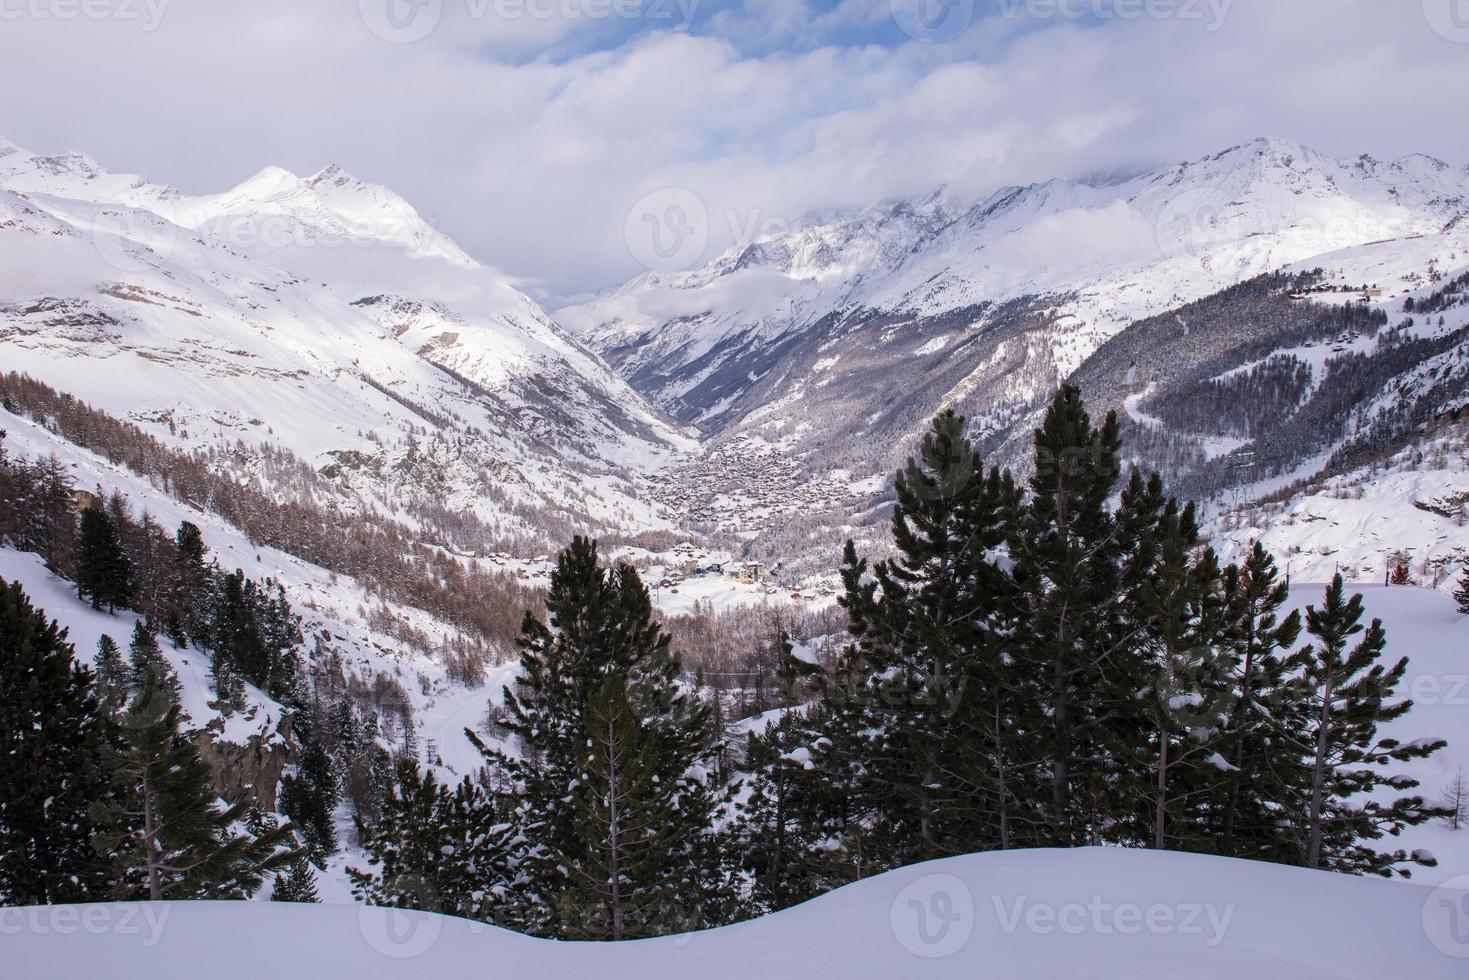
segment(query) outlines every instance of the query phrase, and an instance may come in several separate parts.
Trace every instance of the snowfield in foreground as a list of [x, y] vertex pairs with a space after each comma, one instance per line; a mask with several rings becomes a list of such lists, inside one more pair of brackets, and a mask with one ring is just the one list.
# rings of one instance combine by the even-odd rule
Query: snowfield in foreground
[[254, 903], [198, 903], [0, 911], [7, 974], [31, 979], [100, 976], [121, 980], [181, 976], [357, 978], [375, 977], [698, 978], [965, 978], [1251, 978], [1461, 978], [1469, 973], [1469, 891], [1357, 878], [1218, 858], [1114, 849], [993, 853], [928, 864], [877, 877], [760, 921], [681, 937], [621, 944], [562, 944], [530, 939], [461, 920], [379, 909]]

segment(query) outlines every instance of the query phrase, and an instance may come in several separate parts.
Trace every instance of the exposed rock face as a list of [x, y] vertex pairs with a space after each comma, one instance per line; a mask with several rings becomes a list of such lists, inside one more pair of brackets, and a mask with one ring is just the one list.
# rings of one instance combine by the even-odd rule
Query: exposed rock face
[[286, 767], [295, 762], [298, 754], [296, 745], [290, 734], [289, 720], [283, 720], [276, 729], [251, 735], [243, 745], [220, 738], [221, 725], [217, 720], [194, 735], [194, 742], [201, 755], [214, 772], [215, 786], [221, 797], [234, 804], [251, 795], [267, 810], [275, 810], [281, 777]]

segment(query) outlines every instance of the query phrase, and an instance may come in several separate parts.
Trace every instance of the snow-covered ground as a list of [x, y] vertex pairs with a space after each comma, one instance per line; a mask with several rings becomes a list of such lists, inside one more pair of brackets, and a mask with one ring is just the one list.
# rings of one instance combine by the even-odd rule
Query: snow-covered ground
[[852, 980], [1018, 978], [1198, 978], [1202, 980], [1349, 978], [1462, 978], [1469, 970], [1469, 891], [1363, 879], [1209, 857], [1112, 849], [991, 853], [917, 866], [860, 882], [804, 905], [751, 923], [677, 937], [619, 944], [551, 943], [435, 915], [366, 908], [212, 903], [74, 907], [0, 911], [7, 973], [34, 980], [103, 976], [123, 980], [204, 975], [214, 978], [419, 978], [483, 976], [561, 978]]
[[[1469, 774], [1469, 616], [1459, 614], [1451, 598], [1433, 590], [1413, 587], [1386, 587], [1379, 585], [1350, 586], [1349, 591], [1363, 594], [1367, 618], [1381, 618], [1388, 635], [1387, 662], [1406, 656], [1410, 664], [1396, 697], [1412, 699], [1415, 707], [1407, 715], [1381, 730], [1380, 737], [1394, 737], [1404, 742], [1427, 738], [1448, 740], [1448, 746], [1428, 759], [1393, 768], [1417, 778], [1422, 785], [1415, 791], [1431, 802], [1437, 800], [1460, 768]], [[1375, 845], [1382, 849], [1428, 850], [1438, 858], [1438, 868], [1413, 868], [1413, 880], [1436, 885], [1456, 878], [1469, 882], [1469, 827], [1456, 832], [1437, 822], [1406, 830], [1400, 840], [1385, 839]], [[1296, 580], [1292, 586], [1291, 607], [1298, 608], [1320, 603], [1324, 586]], [[1466, 905], [1464, 925], [1469, 943], [1469, 909]]]
[[[1284, 501], [1239, 506], [1237, 511], [1217, 514], [1210, 527], [1214, 546], [1226, 560], [1238, 560], [1257, 538], [1277, 557], [1283, 569], [1303, 580], [1323, 581], [1340, 571], [1348, 581], [1384, 583], [1391, 556], [1405, 556], [1414, 584], [1451, 592], [1469, 561], [1469, 521], [1464, 502], [1469, 500], [1469, 461], [1464, 442], [1450, 430], [1438, 439], [1422, 440], [1377, 467], [1356, 470], [1309, 484]], [[1251, 489], [1270, 494], [1292, 478], [1279, 478]], [[1317, 459], [1293, 475], [1298, 479], [1320, 468], [1325, 459]]]

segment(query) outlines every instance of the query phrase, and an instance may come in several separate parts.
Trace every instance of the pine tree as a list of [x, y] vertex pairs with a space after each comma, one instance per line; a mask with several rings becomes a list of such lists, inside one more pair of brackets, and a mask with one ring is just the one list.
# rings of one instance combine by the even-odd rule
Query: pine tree
[[227, 717], [234, 712], [243, 710], [245, 705], [245, 690], [244, 681], [236, 671], [232, 663], [223, 657], [216, 657], [210, 662], [216, 696], [213, 704], [220, 713]]
[[820, 705], [788, 711], [762, 731], [749, 734], [743, 767], [745, 774], [735, 829], [735, 850], [752, 881], [752, 891], [745, 908], [749, 915], [759, 915], [787, 908], [816, 897], [850, 880], [839, 855], [825, 845], [841, 838], [841, 827], [831, 819], [836, 811], [827, 792], [828, 782], [816, 765]]
[[1428, 739], [1404, 744], [1393, 738], [1377, 738], [1378, 726], [1403, 716], [1412, 708], [1412, 700], [1392, 701], [1394, 691], [1406, 673], [1406, 657], [1390, 667], [1379, 662], [1386, 646], [1386, 634], [1379, 619], [1364, 628], [1362, 595], [1347, 596], [1340, 574], [1327, 589], [1322, 606], [1307, 608], [1306, 625], [1315, 643], [1289, 659], [1287, 667], [1299, 677], [1292, 717], [1308, 781], [1299, 787], [1292, 801], [1303, 866], [1363, 874], [1410, 876], [1403, 863], [1433, 864], [1432, 860], [1402, 851], [1378, 852], [1369, 843], [1441, 815], [1419, 796], [1405, 796], [1391, 802], [1363, 798], [1381, 786], [1404, 791], [1418, 786], [1417, 781], [1403, 775], [1382, 775], [1379, 770], [1390, 763], [1424, 758], [1444, 747], [1445, 741]]
[[99, 639], [95, 659], [95, 678], [94, 685], [100, 705], [109, 717], [116, 715], [126, 705], [131, 685], [131, 674], [116, 643], [111, 636], [103, 634]]
[[1215, 785], [1209, 823], [1219, 854], [1284, 862], [1292, 860], [1282, 838], [1278, 802], [1288, 797], [1289, 787], [1300, 782], [1291, 753], [1283, 750], [1285, 743], [1279, 726], [1289, 699], [1283, 654], [1295, 646], [1302, 628], [1300, 613], [1294, 610], [1282, 618], [1281, 611], [1289, 599], [1289, 590], [1269, 552], [1256, 540], [1241, 567], [1225, 570], [1226, 641], [1231, 647], [1235, 697], [1219, 742], [1219, 751], [1225, 763]]
[[1459, 612], [1469, 616], [1469, 568], [1467, 568], [1460, 580], [1459, 585], [1454, 594], [1457, 604]]
[[[514, 690], [506, 690], [506, 729], [522, 743], [520, 756], [480, 749], [512, 787], [510, 816], [526, 846], [522, 866], [527, 904], [522, 928], [543, 935], [587, 937], [592, 928], [608, 939], [618, 930], [605, 897], [585, 889], [588, 868], [605, 866], [614, 826], [604, 816], [627, 783], [612, 787], [610, 759], [619, 757], [625, 709], [633, 712], [639, 727], [638, 798], [618, 804], [662, 816], [642, 855], [619, 881], [623, 937], [655, 935], [716, 921], [726, 913], [728, 882], [712, 816], [725, 791], [716, 789], [708, 777], [714, 754], [708, 708], [680, 684], [681, 663], [655, 619], [647, 590], [631, 566], [601, 567], [594, 542], [580, 537], [558, 557], [547, 598], [547, 625], [527, 614], [520, 639], [521, 671]], [[605, 688], [610, 677], [625, 679], [626, 695]]]
[[[339, 845], [335, 823], [335, 813], [341, 799], [341, 770], [328, 751], [321, 736], [302, 713], [298, 713], [296, 730], [301, 747], [300, 759], [295, 768], [283, 777], [280, 798], [281, 811], [297, 825], [304, 839], [312, 861], [323, 869], [327, 858], [337, 850]], [[349, 754], [357, 748], [348, 741], [339, 740], [339, 748]]]
[[277, 872], [274, 877], [271, 900], [279, 902], [312, 903], [320, 903], [316, 882], [316, 878], [308, 858], [303, 854], [290, 861], [284, 872]]
[[[1028, 499], [1008, 534], [1021, 628], [1010, 648], [1026, 688], [1025, 702], [1033, 706], [1030, 737], [1036, 752], [1033, 770], [1046, 776], [1038, 843], [1068, 846], [1096, 841], [1098, 818], [1114, 808], [1108, 802], [1107, 689], [1141, 688], [1147, 672], [1142, 661], [1127, 665], [1126, 679], [1110, 679], [1104, 668], [1112, 657], [1124, 655], [1131, 645], [1122, 576], [1124, 567], [1133, 567], [1135, 580], [1146, 574], [1147, 562], [1126, 562], [1131, 545], [1126, 530], [1106, 507], [1119, 475], [1119, 425], [1111, 413], [1100, 428], [1093, 428], [1077, 388], [1065, 385], [1057, 394], [1035, 436], [1035, 470]], [[1161, 504], [1161, 491], [1135, 479], [1132, 491], [1147, 502], [1135, 523], [1146, 527]]]
[[294, 648], [302, 642], [298, 619], [292, 612], [282, 589], [269, 581], [262, 587], [238, 570], [219, 578], [213, 601], [206, 643], [212, 651], [212, 669], [216, 677], [231, 672], [275, 697], [281, 697], [294, 683], [299, 669]]
[[44, 558], [48, 568], [65, 578], [75, 579], [76, 546], [78, 525], [74, 501], [74, 484], [67, 467], [53, 454], [33, 468], [34, 483], [33, 498], [27, 508], [20, 537], [21, 549], [40, 553]]
[[175, 535], [175, 564], [171, 614], [168, 620], [168, 635], [178, 649], [186, 646], [189, 637], [207, 640], [212, 612], [210, 583], [211, 571], [206, 562], [207, 551], [199, 527], [186, 521], [180, 524]]
[[499, 818], [492, 798], [466, 777], [453, 791], [439, 784], [431, 771], [420, 772], [414, 761], [400, 758], [377, 819], [370, 823], [356, 821], [362, 849], [375, 867], [365, 870], [348, 868], [355, 896], [365, 904], [437, 912], [483, 921], [497, 921], [511, 885], [511, 828]]
[[130, 689], [135, 692], [146, 690], [156, 691], [174, 703], [178, 702], [181, 692], [180, 683], [169, 662], [163, 654], [156, 637], [141, 620], [135, 624], [130, 642], [129, 653], [130, 668], [128, 672]]
[[19, 583], [0, 582], [0, 904], [23, 905], [94, 901], [106, 896], [107, 867], [92, 847], [94, 828], [88, 813], [89, 804], [109, 797], [110, 788], [103, 762], [114, 734], [106, 714], [94, 695], [92, 671], [76, 662], [65, 631], [33, 607]]
[[[988, 554], [1005, 540], [1005, 522], [1019, 499], [1010, 476], [994, 470], [986, 477], [981, 461], [964, 434], [964, 419], [948, 411], [934, 419], [918, 453], [897, 476], [892, 531], [897, 557], [868, 569], [849, 543], [843, 566], [844, 605], [855, 641], [844, 668], [854, 689], [838, 689], [829, 714], [849, 735], [833, 739], [821, 765], [831, 771], [858, 774], [860, 819], [868, 824], [868, 859], [888, 867], [1002, 845], [1002, 813], [1007, 802], [997, 776], [1004, 764], [976, 747], [1015, 730], [1007, 717], [989, 725], [990, 692], [1003, 687], [1003, 664], [992, 634], [1008, 582]], [[842, 760], [832, 755], [843, 744], [852, 757]]]
[[108, 759], [115, 796], [91, 809], [98, 828], [97, 846], [113, 862], [114, 896], [119, 899], [246, 899], [260, 887], [264, 876], [288, 864], [300, 853], [291, 849], [292, 829], [289, 825], [254, 834], [233, 829], [252, 809], [248, 799], [226, 809], [219, 806], [210, 769], [188, 738], [179, 731], [180, 707], [157, 671], [145, 671], [139, 688], [121, 719], [121, 740]]
[[[1234, 693], [1229, 652], [1219, 644], [1223, 604], [1220, 572], [1213, 552], [1207, 549], [1195, 560], [1192, 553], [1198, 534], [1191, 504], [1181, 510], [1171, 500], [1163, 514], [1154, 569], [1137, 587], [1136, 609], [1142, 621], [1141, 643], [1156, 674], [1134, 702], [1140, 708], [1137, 731], [1147, 735], [1143, 743], [1112, 742], [1116, 757], [1131, 777], [1140, 777], [1152, 827], [1138, 836], [1156, 849], [1186, 849], [1201, 834], [1200, 813], [1209, 787], [1218, 776], [1216, 737], [1228, 718]], [[1118, 706], [1127, 722], [1131, 722], [1125, 690]]]
[[100, 609], [105, 605], [110, 612], [118, 606], [125, 606], [130, 598], [130, 564], [123, 550], [117, 526], [111, 516], [103, 509], [93, 506], [82, 510], [77, 548], [76, 575], [79, 597], [90, 598], [94, 609]]

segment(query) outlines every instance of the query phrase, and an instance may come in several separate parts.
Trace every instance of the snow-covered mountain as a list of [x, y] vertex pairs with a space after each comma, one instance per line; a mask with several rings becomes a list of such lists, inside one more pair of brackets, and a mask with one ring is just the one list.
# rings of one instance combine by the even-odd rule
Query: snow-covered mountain
[[[704, 268], [676, 275], [648, 273], [558, 315], [658, 404], [716, 435], [757, 424], [769, 432], [785, 421], [804, 421], [769, 405], [803, 386], [851, 390], [848, 366], [877, 357], [889, 378], [903, 386], [915, 365], [927, 376], [935, 360], [968, 365], [957, 389], [996, 388], [996, 416], [1050, 389], [1127, 324], [1186, 303], [1263, 272], [1336, 253], [1348, 266], [1363, 258], [1341, 250], [1399, 251], [1384, 273], [1469, 262], [1469, 171], [1421, 155], [1384, 163], [1367, 156], [1341, 162], [1285, 140], [1263, 139], [1198, 160], [1133, 176], [1051, 181], [1001, 190], [967, 207], [942, 194], [875, 206], [859, 213], [813, 218], [793, 231], [733, 248]], [[996, 329], [1021, 308], [1041, 320], [1010, 331]]]
[[[814, 518], [808, 505], [794, 516], [797, 524], [861, 522], [871, 477], [892, 472], [935, 412], [949, 406], [966, 415], [992, 460], [1023, 468], [1036, 415], [1061, 381], [1075, 381], [1096, 410], [1127, 409], [1128, 440], [1181, 491], [1207, 498], [1238, 482], [1269, 475], [1272, 490], [1321, 472], [1336, 453], [1401, 438], [1407, 416], [1451, 408], [1469, 310], [1455, 297], [1430, 320], [1409, 311], [1469, 267], [1469, 170], [1426, 157], [1336, 160], [1286, 140], [1262, 139], [1200, 159], [1138, 174], [1046, 182], [1002, 189], [976, 204], [956, 201], [944, 192], [846, 214], [816, 216], [795, 229], [729, 250], [704, 268], [678, 274], [648, 273], [558, 315], [654, 403], [701, 428], [710, 449], [700, 466], [753, 451], [805, 475], [809, 497], [838, 500], [818, 487], [834, 473], [853, 490], [845, 515]], [[1153, 425], [1145, 401], [1196, 399], [1209, 384], [1272, 358], [1295, 358], [1313, 371], [1309, 396], [1259, 422], [1270, 446], [1251, 446], [1243, 412], [1226, 411], [1195, 429]], [[1403, 386], [1431, 393], [1403, 412], [1381, 410]], [[1280, 270], [1296, 276], [1252, 292], [1230, 293], [1237, 285]], [[1230, 453], [1259, 449], [1254, 470], [1231, 468]], [[783, 541], [761, 551], [773, 559], [792, 548], [790, 532], [773, 529]], [[1347, 339], [1336, 311], [1345, 307], [1360, 314]], [[691, 514], [717, 511], [717, 497], [689, 501]], [[1352, 409], [1379, 407], [1340, 426]]]
[[536, 535], [551, 526], [644, 527], [664, 524], [657, 510], [638, 501], [637, 480], [698, 449], [690, 434], [656, 410], [500, 274], [474, 261], [395, 193], [332, 166], [305, 178], [271, 167], [221, 195], [191, 196], [140, 177], [110, 173], [85, 155], [39, 156], [0, 142], [0, 357], [6, 369], [25, 372], [190, 449], [219, 444], [274, 444], [337, 476], [345, 492], [367, 493], [392, 511], [417, 497], [467, 511], [507, 537]]

